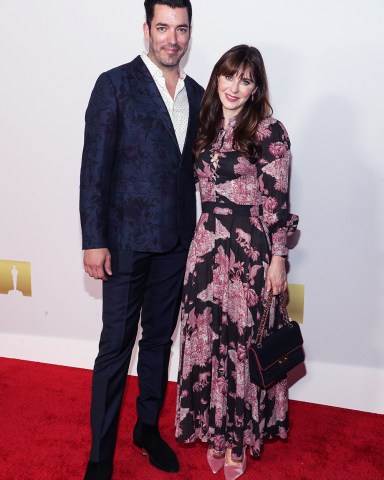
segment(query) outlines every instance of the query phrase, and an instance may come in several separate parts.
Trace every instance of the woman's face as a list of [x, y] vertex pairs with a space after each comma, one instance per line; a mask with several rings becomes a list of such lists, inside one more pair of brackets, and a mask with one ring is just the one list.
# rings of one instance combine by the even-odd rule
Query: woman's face
[[254, 81], [252, 81], [249, 72], [245, 72], [241, 77], [237, 74], [231, 75], [220, 75], [218, 78], [218, 92], [220, 100], [222, 104], [224, 118], [229, 118], [237, 115], [242, 109], [244, 105], [252, 94], [256, 91], [256, 87]]

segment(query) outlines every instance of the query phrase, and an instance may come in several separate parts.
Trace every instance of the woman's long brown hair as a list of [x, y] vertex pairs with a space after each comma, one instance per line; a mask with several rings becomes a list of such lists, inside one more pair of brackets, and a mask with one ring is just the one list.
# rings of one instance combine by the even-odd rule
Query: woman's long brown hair
[[215, 140], [221, 127], [223, 115], [221, 102], [218, 93], [218, 77], [222, 75], [229, 75], [250, 76], [257, 88], [254, 98], [250, 97], [244, 105], [238, 116], [238, 120], [234, 132], [234, 148], [247, 157], [253, 163], [260, 155], [260, 145], [257, 139], [256, 133], [258, 125], [262, 119], [272, 116], [272, 108], [269, 102], [268, 83], [264, 63], [260, 52], [254, 47], [243, 45], [238, 45], [227, 51], [219, 60], [214, 67], [206, 90], [202, 100], [200, 115], [200, 129], [194, 147], [194, 152], [196, 159], [200, 152]]

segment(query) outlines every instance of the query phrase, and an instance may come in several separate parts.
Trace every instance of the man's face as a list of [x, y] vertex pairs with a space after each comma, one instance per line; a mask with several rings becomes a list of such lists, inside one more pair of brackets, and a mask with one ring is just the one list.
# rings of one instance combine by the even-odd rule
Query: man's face
[[172, 8], [166, 5], [162, 5], [156, 4], [154, 8], [154, 15], [150, 27], [145, 22], [144, 27], [144, 33], [149, 45], [148, 56], [160, 69], [177, 67], [181, 59], [187, 50], [190, 37], [190, 29], [188, 17], [188, 13], [186, 8]]

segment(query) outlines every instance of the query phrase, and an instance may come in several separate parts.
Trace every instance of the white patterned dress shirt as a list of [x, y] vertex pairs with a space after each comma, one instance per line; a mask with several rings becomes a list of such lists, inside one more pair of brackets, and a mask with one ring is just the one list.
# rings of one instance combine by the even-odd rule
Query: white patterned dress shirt
[[179, 78], [176, 87], [174, 98], [173, 99], [167, 89], [165, 80], [162, 72], [149, 58], [147, 54], [144, 52], [140, 55], [154, 80], [170, 116], [173, 125], [180, 150], [182, 153], [184, 145], [188, 126], [189, 116], [189, 105], [187, 93], [184, 80], [186, 75], [182, 68], [179, 66]]

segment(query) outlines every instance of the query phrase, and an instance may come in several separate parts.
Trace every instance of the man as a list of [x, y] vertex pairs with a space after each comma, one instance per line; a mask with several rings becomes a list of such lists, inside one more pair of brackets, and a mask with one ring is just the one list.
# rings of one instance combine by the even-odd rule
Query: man
[[94, 278], [103, 280], [103, 327], [93, 375], [91, 413], [92, 445], [85, 480], [108, 480], [112, 478], [113, 460], [120, 409], [140, 314], [143, 333], [140, 341], [138, 362], [139, 396], [137, 400], [138, 419], [133, 432], [134, 444], [147, 451], [151, 464], [164, 471], [175, 472], [179, 469], [176, 455], [160, 436], [158, 422], [165, 395], [172, 334], [177, 320], [187, 252], [195, 227], [195, 193], [193, 173], [192, 148], [198, 129], [198, 111], [204, 89], [184, 73], [178, 64], [188, 48], [191, 30], [192, 7], [189, 0], [147, 0], [144, 33], [149, 46], [148, 54], [142, 54], [129, 63], [102, 74], [96, 82], [86, 114], [85, 140], [81, 173], [80, 201], [85, 271]]

